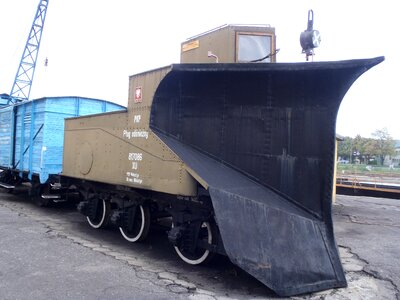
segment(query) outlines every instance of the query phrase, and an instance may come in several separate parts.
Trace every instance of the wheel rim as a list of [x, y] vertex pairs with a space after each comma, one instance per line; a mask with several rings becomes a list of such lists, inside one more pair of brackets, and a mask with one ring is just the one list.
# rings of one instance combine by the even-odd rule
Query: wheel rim
[[97, 229], [103, 226], [105, 222], [107, 213], [107, 209], [105, 200], [101, 200], [102, 202], [102, 204], [98, 206], [98, 209], [97, 209], [95, 218], [90, 218], [92, 217], [87, 216], [87, 220], [90, 226], [96, 229]]
[[[174, 245], [175, 250], [180, 258], [187, 263], [193, 265], [197, 265], [202, 263], [205, 262], [210, 255], [211, 253], [210, 251], [206, 249], [202, 249], [198, 248], [195, 254], [191, 254], [183, 252], [179, 247], [175, 246]], [[200, 232], [199, 234], [202, 239], [207, 240], [208, 244], [212, 244], [213, 238], [212, 230], [211, 228], [211, 224], [208, 222], [203, 222], [201, 226]], [[172, 226], [173, 228], [173, 223]]]
[[[150, 217], [148, 207], [144, 207], [141, 205], [138, 206], [140, 213], [135, 215], [135, 222], [134, 227], [132, 231], [130, 231], [126, 228], [122, 227], [118, 227], [122, 235], [127, 241], [131, 242], [135, 242], [143, 240], [147, 236], [149, 228], [150, 222]], [[140, 216], [139, 220], [138, 220], [137, 216]]]

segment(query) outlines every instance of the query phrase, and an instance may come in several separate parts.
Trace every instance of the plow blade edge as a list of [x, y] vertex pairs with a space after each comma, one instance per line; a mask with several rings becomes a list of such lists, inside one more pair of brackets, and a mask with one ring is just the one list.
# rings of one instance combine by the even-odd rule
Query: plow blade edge
[[228, 257], [236, 264], [280, 295], [286, 296], [346, 286], [346, 281], [338, 253], [333, 231], [331, 209], [335, 144], [335, 123], [341, 100], [354, 81], [369, 68], [381, 62], [383, 58], [332, 62], [284, 64], [189, 64], [173, 65], [156, 90], [153, 101], [150, 124], [153, 130], [186, 164], [188, 172], [209, 190], [215, 212], [215, 216]]

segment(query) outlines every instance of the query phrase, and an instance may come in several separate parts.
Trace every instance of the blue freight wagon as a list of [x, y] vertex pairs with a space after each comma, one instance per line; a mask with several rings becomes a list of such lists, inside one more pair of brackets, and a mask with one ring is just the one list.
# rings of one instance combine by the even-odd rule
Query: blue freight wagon
[[50, 176], [59, 174], [62, 170], [63, 147], [64, 137], [64, 119], [67, 118], [123, 110], [127, 110], [123, 106], [103, 100], [78, 97], [47, 97], [12, 105], [0, 107], [0, 167], [2, 171], [0, 175], [1, 187], [12, 188], [17, 184], [24, 181], [36, 182], [40, 184], [46, 183]]

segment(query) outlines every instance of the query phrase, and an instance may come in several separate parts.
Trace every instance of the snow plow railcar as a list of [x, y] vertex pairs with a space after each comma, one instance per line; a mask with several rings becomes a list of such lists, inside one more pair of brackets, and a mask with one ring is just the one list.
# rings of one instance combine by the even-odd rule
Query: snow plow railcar
[[[384, 58], [330, 62], [296, 63], [275, 63], [275, 36], [273, 28], [266, 26], [232, 26], [223, 27], [191, 39], [182, 44], [181, 63], [131, 76], [127, 111], [67, 119], [65, 125], [63, 176], [80, 189], [84, 198], [78, 207], [93, 228], [99, 228], [111, 223], [116, 224], [126, 240], [133, 242], [144, 240], [149, 230], [150, 222], [162, 217], [172, 217], [172, 224], [168, 237], [180, 258], [191, 264], [199, 264], [207, 261], [216, 253], [227, 255], [233, 263], [239, 266], [279, 294], [285, 296], [347, 286], [334, 237], [331, 212], [335, 142], [335, 122], [341, 100], [354, 81], [368, 69], [381, 62]], [[263, 58], [260, 63], [251, 63], [259, 58]]]

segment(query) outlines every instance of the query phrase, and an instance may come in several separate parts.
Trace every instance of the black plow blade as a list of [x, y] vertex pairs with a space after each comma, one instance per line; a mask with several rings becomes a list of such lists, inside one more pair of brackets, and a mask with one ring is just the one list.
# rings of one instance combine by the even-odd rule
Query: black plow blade
[[381, 62], [383, 58], [332, 62], [285, 64], [193, 64], [173, 65], [170, 71], [161, 82], [154, 96], [151, 114], [151, 127], [158, 135], [185, 163], [189, 172], [209, 190], [225, 249], [231, 260], [280, 295], [286, 296], [346, 286], [346, 281], [338, 253], [333, 231], [331, 209], [335, 144], [335, 123], [341, 100], [354, 81], [369, 68]]

